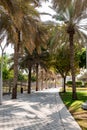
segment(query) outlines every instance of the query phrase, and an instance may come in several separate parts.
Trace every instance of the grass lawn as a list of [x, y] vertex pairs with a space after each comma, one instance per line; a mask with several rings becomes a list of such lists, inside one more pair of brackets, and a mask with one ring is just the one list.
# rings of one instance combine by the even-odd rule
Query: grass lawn
[[83, 130], [87, 130], [87, 110], [83, 110], [81, 107], [81, 104], [85, 102], [86, 100], [87, 102], [87, 88], [84, 89], [83, 87], [83, 89], [79, 88], [78, 87], [77, 92], [78, 100], [72, 100], [72, 95], [71, 88], [67, 88], [67, 92], [65, 93], [60, 92], [60, 95], [64, 103], [67, 107], [71, 113], [74, 117], [75, 119], [78, 123], [82, 129]]

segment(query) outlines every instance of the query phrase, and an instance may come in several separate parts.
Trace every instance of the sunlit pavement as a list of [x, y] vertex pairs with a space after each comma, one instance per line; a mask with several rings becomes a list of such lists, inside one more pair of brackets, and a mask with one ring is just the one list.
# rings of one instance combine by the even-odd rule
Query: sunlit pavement
[[58, 94], [59, 88], [50, 88], [52, 89], [47, 89], [43, 91], [36, 92], [31, 94], [23, 93], [25, 94], [18, 94], [18, 98], [14, 100], [12, 100], [10, 96], [4, 96], [3, 103], [4, 104], [0, 105], [0, 130], [81, 130], [81, 129], [77, 123], [76, 123], [74, 119], [68, 111], [64, 105]]

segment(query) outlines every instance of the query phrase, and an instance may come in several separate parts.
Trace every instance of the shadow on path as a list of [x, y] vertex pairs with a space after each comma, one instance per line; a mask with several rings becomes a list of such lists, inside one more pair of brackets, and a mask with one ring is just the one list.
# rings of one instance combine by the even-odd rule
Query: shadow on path
[[[50, 89], [45, 91], [33, 93], [29, 95], [30, 94], [20, 94], [18, 95], [18, 99], [12, 100], [5, 96], [4, 99], [3, 105], [1, 106], [0, 107], [0, 130], [81, 130], [69, 113], [64, 105], [61, 100], [58, 93], [58, 89]], [[73, 122], [73, 126], [72, 124]]]

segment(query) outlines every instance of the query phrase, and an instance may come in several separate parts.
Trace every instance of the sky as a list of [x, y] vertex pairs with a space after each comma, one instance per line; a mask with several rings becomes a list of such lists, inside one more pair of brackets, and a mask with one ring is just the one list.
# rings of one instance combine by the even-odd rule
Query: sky
[[[51, 0], [48, 1], [50, 2], [43, 2], [41, 8], [40, 6], [37, 10], [42, 13], [45, 12], [43, 13], [48, 13], [52, 15], [56, 14], [55, 13], [49, 6], [51, 6]], [[6, 54], [10, 54], [14, 52], [14, 50], [12, 46], [10, 45], [7, 47], [6, 47], [4, 51]], [[41, 15], [41, 20], [44, 21], [50, 21], [48, 20], [54, 21], [50, 15]], [[6, 42], [6, 38], [2, 43], [1, 45], [3, 49]], [[2, 52], [0, 47], [0, 49], [0, 56], [1, 54]]]
[[[2, 48], [4, 50], [3, 53], [10, 54], [14, 52], [14, 50], [11, 44], [9, 46], [5, 46], [6, 45], [6, 39], [3, 40], [0, 47], [0, 56], [2, 54], [1, 46], [2, 46]], [[5, 48], [5, 49], [4, 49]]]
[[[56, 14], [55, 13], [50, 7], [51, 5], [52, 7], [51, 0], [48, 1], [50, 2], [43, 2], [41, 7], [38, 8], [38, 11], [42, 13], [45, 12], [43, 13], [48, 13], [52, 15]], [[54, 19], [51, 19], [53, 18], [49, 15], [42, 15], [41, 18], [42, 21], [48, 21], [49, 20], [54, 21]]]

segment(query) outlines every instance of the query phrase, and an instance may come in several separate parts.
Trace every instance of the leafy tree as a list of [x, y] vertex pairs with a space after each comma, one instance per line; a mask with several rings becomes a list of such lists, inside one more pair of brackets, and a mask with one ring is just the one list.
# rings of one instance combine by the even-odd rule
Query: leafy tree
[[62, 77], [64, 82], [62, 83], [64, 83], [63, 86], [63, 92], [66, 92], [65, 85], [66, 81], [66, 77], [70, 70], [70, 56], [69, 47], [61, 46], [58, 50], [57, 48], [57, 52], [55, 57], [55, 61], [54, 65], [55, 65], [56, 72], [61, 74]]

